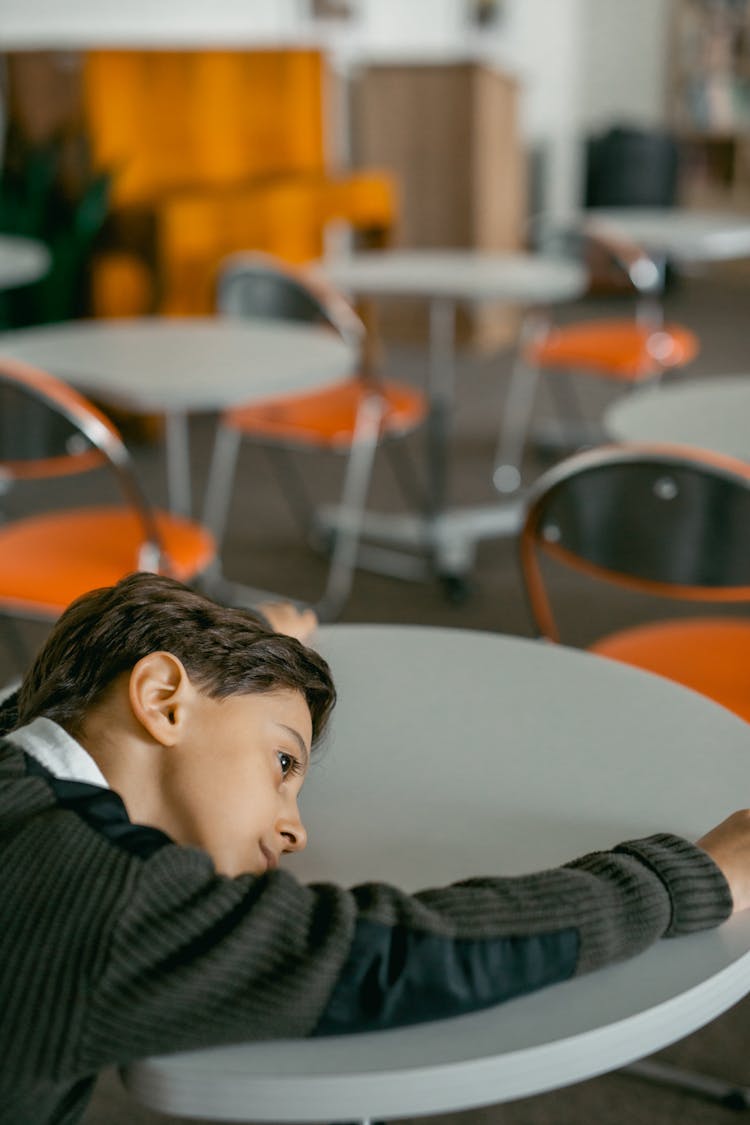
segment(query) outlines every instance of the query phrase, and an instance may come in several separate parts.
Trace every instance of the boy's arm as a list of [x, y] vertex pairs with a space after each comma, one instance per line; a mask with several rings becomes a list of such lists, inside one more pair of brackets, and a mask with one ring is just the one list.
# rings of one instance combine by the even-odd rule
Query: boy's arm
[[[372, 916], [358, 919], [350, 956], [316, 1029], [317, 1034], [344, 1032], [352, 1021], [371, 1029], [468, 1012], [637, 954], [662, 936], [675, 936], [716, 925], [731, 913], [732, 899], [726, 880], [706, 853], [679, 837], [660, 835], [622, 845], [612, 851], [590, 854], [560, 868], [518, 878], [474, 880], [414, 896], [419, 903], [459, 926], [462, 935], [436, 927], [399, 930], [372, 923]], [[473, 916], [470, 922], [465, 907], [470, 901]]]
[[469, 1012], [632, 955], [659, 938], [716, 925], [732, 911], [728, 882], [705, 851], [679, 838], [664, 834], [582, 858], [561, 868], [518, 878], [480, 879], [410, 895], [386, 885], [370, 884], [348, 890], [328, 885], [302, 886], [284, 871], [232, 880], [215, 876], [204, 853], [168, 845], [152, 856], [122, 899], [101, 972], [95, 982], [77, 1064], [94, 1068], [111, 1061], [223, 1042], [349, 1032], [390, 1027]]

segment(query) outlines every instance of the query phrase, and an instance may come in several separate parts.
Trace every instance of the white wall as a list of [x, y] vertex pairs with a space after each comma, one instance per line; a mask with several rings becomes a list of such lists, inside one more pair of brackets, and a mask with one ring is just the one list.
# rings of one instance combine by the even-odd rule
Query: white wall
[[295, 34], [295, 24], [306, 5], [294, 0], [179, 0], [33, 0], [2, 0], [2, 40], [5, 45], [43, 47], [129, 44], [133, 45], [203, 43], [230, 43], [237, 38], [247, 41], [275, 41]]
[[664, 123], [667, 94], [667, 66], [672, 0], [587, 0], [586, 18], [583, 22], [583, 55], [587, 63], [582, 93], [581, 119], [585, 129], [599, 129], [616, 119], [622, 122], [652, 126]]
[[120, 0], [2, 0], [2, 45], [20, 47], [48, 47], [125, 44], [140, 45], [320, 43], [330, 49], [334, 65], [342, 72], [367, 59], [480, 57], [517, 75], [522, 83], [522, 131], [528, 142], [545, 150], [543, 197], [545, 206], [562, 213], [580, 200], [582, 135], [613, 120], [658, 122], [663, 114], [665, 58], [669, 0], [505, 0], [502, 19], [481, 33], [467, 25], [463, 0], [357, 0], [357, 17], [349, 22], [311, 20], [305, 0]]

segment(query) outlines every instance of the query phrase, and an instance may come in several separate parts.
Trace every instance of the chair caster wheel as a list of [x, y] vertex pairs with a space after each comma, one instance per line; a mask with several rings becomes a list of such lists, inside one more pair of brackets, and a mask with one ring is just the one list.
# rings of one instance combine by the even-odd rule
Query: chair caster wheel
[[465, 577], [455, 574], [443, 574], [439, 576], [445, 599], [451, 604], [457, 606], [465, 604], [469, 597], [471, 592], [471, 586], [469, 581]]

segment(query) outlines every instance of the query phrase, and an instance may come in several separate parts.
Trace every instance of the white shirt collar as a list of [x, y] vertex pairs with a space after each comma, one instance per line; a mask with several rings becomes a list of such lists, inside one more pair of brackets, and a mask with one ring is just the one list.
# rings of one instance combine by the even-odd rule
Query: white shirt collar
[[87, 783], [104, 788], [110, 788], [95, 761], [81, 745], [76, 741], [57, 723], [45, 717], [37, 717], [28, 724], [8, 734], [7, 738], [31, 756], [51, 772], [57, 778]]

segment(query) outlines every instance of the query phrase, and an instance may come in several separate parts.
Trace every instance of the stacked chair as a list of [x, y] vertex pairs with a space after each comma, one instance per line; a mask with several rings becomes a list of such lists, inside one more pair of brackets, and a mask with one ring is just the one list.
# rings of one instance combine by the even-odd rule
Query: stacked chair
[[[321, 620], [332, 620], [341, 613], [351, 589], [376, 449], [384, 440], [401, 486], [411, 499], [418, 486], [403, 442], [386, 440], [405, 437], [423, 423], [428, 408], [422, 392], [364, 369], [319, 391], [275, 398], [229, 409], [220, 416], [213, 459], [209, 472], [203, 519], [221, 544], [226, 533], [237, 458], [243, 441], [258, 443], [270, 453], [288, 501], [305, 534], [315, 542], [326, 542], [318, 523], [315, 504], [295, 456], [298, 452], [328, 450], [348, 455], [338, 516], [329, 544], [330, 562], [325, 589], [316, 609]], [[362, 322], [342, 296], [319, 280], [262, 253], [241, 253], [226, 259], [218, 276], [217, 309], [226, 316], [299, 320], [326, 326], [352, 344], [364, 355], [365, 331]], [[252, 515], [244, 510], [241, 517], [249, 521]]]
[[[3, 402], [4, 431], [12, 431], [8, 421], [16, 410], [20, 419], [49, 417], [50, 425], [42, 425], [39, 432], [53, 436], [52, 450], [43, 450], [44, 441], [31, 442], [28, 455], [22, 448], [0, 450], [0, 471], [7, 493], [6, 518], [0, 525], [0, 612], [10, 641], [19, 636], [11, 624], [16, 618], [52, 623], [71, 601], [88, 590], [112, 584], [133, 571], [144, 570], [167, 574], [189, 584], [208, 573], [217, 560], [214, 537], [202, 525], [152, 508], [138, 482], [129, 452], [113, 423], [82, 395], [51, 374], [15, 360], [0, 358], [0, 390]], [[52, 478], [99, 468], [114, 475], [119, 485], [119, 503], [49, 507]]]

